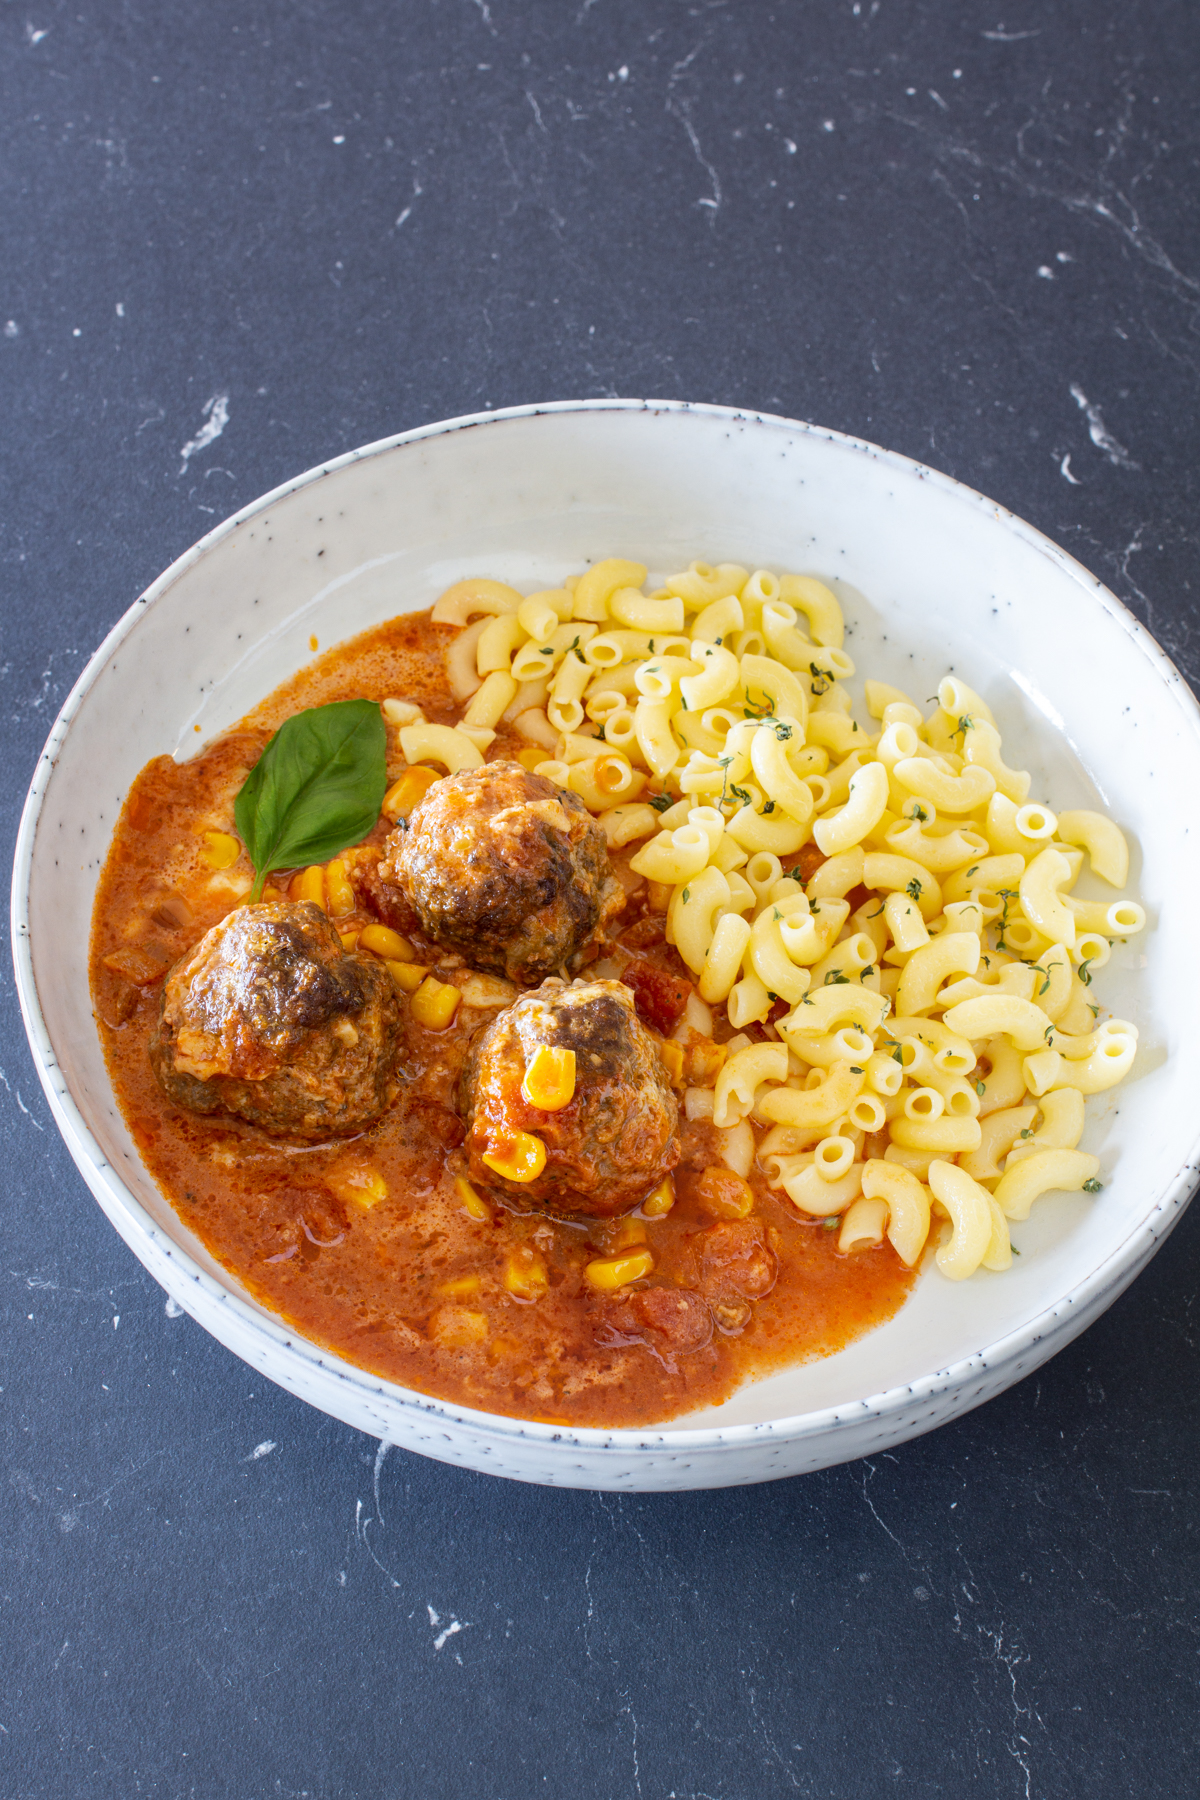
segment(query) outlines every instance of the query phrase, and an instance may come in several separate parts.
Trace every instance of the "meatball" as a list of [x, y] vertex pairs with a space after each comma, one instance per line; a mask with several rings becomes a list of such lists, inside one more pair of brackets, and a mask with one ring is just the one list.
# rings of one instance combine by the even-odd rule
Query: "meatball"
[[[654, 1042], [637, 1018], [630, 990], [614, 980], [566, 983], [549, 979], [537, 991], [524, 995], [477, 1033], [460, 1078], [459, 1107], [466, 1126], [470, 1178], [512, 1207], [570, 1219], [610, 1218], [632, 1210], [679, 1162], [679, 1108]], [[526, 1102], [521, 1089], [527, 1065], [542, 1044], [574, 1050], [576, 1075], [573, 1099], [559, 1111], [543, 1111]], [[489, 1149], [501, 1149], [517, 1130], [537, 1136], [546, 1147], [545, 1167], [533, 1181], [519, 1183], [499, 1174], [483, 1160]]]
[[164, 984], [160, 1015], [149, 1045], [152, 1067], [162, 1090], [172, 1102], [198, 1113], [228, 1112], [274, 1134], [314, 1141], [357, 1133], [378, 1119], [394, 1097], [401, 1017], [394, 986], [381, 963], [345, 952], [334, 926], [313, 903], [274, 902], [239, 907], [174, 965]]
[[623, 906], [624, 894], [609, 865], [605, 836], [578, 796], [511, 762], [495, 762], [439, 780], [388, 839], [379, 873], [385, 881], [394, 882], [415, 911], [426, 936], [444, 949], [459, 952], [471, 967], [531, 987], [576, 958], [585, 944]]

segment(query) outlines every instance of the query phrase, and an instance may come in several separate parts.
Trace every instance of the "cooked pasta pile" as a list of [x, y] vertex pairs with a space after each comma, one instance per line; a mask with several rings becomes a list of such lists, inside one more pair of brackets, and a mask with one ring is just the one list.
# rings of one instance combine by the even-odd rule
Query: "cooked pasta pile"
[[1084, 864], [1115, 889], [1127, 881], [1128, 848], [1117, 826], [1096, 811], [1055, 812], [1029, 800], [1030, 774], [1006, 766], [998, 728], [985, 702], [957, 677], [946, 676], [930, 714], [883, 681], [865, 681], [870, 731], [853, 719], [840, 606], [830, 589], [812, 577], [697, 563], [647, 595], [644, 565], [610, 558], [555, 590], [526, 596], [495, 580], [463, 580], [437, 601], [433, 621], [462, 628], [447, 653], [451, 686], [465, 709], [457, 727], [426, 723], [411, 705], [386, 703], [408, 764], [438, 763], [451, 772], [478, 765], [502, 721], [530, 742], [521, 761], [584, 798], [614, 848], [640, 845], [629, 861], [697, 986], [683, 1030], [711, 1035], [713, 1008], [724, 1007], [734, 1033], [710, 1085], [685, 1089], [685, 1112], [720, 1129], [727, 1165], [746, 1175], [754, 1163], [803, 1215], [840, 1223], [843, 1250], [889, 1242], [911, 1267], [934, 1230], [937, 1265], [952, 1279], [1011, 1263], [1009, 1228], [1047, 1190], [1097, 1190], [1098, 1158], [1079, 1150], [1086, 1097], [1123, 1079], [1137, 1051], [1134, 1025], [1098, 1016], [1091, 983], [1114, 941], [1142, 929], [1146, 915], [1132, 900], [1082, 901], [1071, 892]]

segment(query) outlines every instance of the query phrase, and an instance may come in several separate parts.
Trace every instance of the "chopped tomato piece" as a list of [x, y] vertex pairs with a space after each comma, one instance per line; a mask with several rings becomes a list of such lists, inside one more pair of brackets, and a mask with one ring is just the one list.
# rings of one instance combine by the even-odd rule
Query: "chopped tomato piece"
[[827, 859], [815, 843], [811, 842], [802, 847], [794, 859], [786, 859], [785, 873], [791, 875], [798, 868], [800, 881], [806, 884]]
[[699, 1237], [703, 1271], [703, 1289], [712, 1299], [729, 1299], [735, 1297], [752, 1300], [762, 1298], [774, 1287], [778, 1271], [777, 1257], [762, 1241], [757, 1224], [751, 1219], [725, 1219], [707, 1228]]
[[147, 986], [159, 981], [164, 975], [172, 960], [165, 948], [155, 944], [120, 949], [107, 955], [102, 960], [107, 969], [136, 986]]
[[596, 1330], [596, 1341], [606, 1348], [635, 1342], [644, 1345], [672, 1372], [677, 1368], [675, 1357], [704, 1349], [712, 1339], [713, 1317], [709, 1305], [700, 1295], [674, 1287], [652, 1286], [620, 1295], [607, 1302]]
[[636, 1010], [643, 1023], [664, 1035], [672, 1031], [685, 1010], [693, 985], [685, 979], [672, 975], [644, 959], [635, 959], [624, 970], [620, 980], [633, 991]]

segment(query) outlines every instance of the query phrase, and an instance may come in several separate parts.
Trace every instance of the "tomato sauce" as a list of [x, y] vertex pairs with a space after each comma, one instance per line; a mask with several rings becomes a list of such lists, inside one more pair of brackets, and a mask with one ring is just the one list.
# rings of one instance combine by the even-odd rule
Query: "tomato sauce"
[[[141, 1156], [181, 1219], [254, 1298], [314, 1341], [361, 1367], [423, 1393], [497, 1413], [582, 1426], [643, 1426], [721, 1402], [742, 1383], [839, 1350], [898, 1310], [915, 1280], [888, 1245], [842, 1257], [835, 1230], [802, 1217], [755, 1172], [753, 1215], [747, 1220], [714, 1217], [710, 1183], [700, 1179], [715, 1157], [710, 1126], [685, 1123], [677, 1203], [667, 1215], [632, 1225], [653, 1251], [657, 1286], [710, 1298], [718, 1323], [709, 1343], [690, 1350], [638, 1325], [625, 1298], [597, 1295], [583, 1278], [586, 1262], [621, 1245], [628, 1223], [569, 1224], [490, 1206], [485, 1220], [470, 1216], [453, 1180], [462, 1133], [452, 1096], [469, 1039], [495, 1012], [463, 1005], [449, 1029], [432, 1032], [411, 1019], [405, 998], [401, 1094], [384, 1119], [357, 1139], [313, 1146], [289, 1144], [235, 1120], [187, 1113], [166, 1100], [152, 1076], [147, 1049], [167, 968], [246, 896], [254, 874], [244, 852], [225, 870], [207, 861], [205, 831], [233, 832], [233, 799], [274, 728], [301, 708], [357, 697], [414, 700], [432, 721], [453, 722], [461, 712], [445, 683], [444, 648], [454, 634], [423, 615], [405, 615], [326, 652], [261, 703], [240, 725], [184, 764], [157, 757], [138, 775], [124, 806], [99, 885], [93, 921], [90, 968], [94, 1009], [117, 1099]], [[643, 886], [621, 852], [614, 860], [631, 896], [625, 930], [644, 1017], [663, 1029], [687, 972], [644, 907]], [[549, 1282], [531, 1299], [514, 1290], [511, 1274], [532, 1251], [545, 1267]], [[779, 1269], [770, 1291], [745, 1281], [730, 1301], [747, 1248]], [[438, 979], [454, 981], [457, 960], [425, 947]], [[395, 731], [389, 731], [389, 780], [404, 768]], [[512, 757], [521, 745], [502, 732], [487, 755]], [[336, 921], [348, 933], [371, 922], [366, 912]], [[381, 820], [366, 842], [381, 843], [389, 827]], [[270, 884], [286, 890], [287, 871]]]

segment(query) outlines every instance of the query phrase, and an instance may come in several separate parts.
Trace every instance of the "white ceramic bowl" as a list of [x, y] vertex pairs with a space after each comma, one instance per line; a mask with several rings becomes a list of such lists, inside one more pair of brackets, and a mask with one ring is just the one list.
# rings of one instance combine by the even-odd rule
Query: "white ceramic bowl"
[[[118, 1231], [159, 1283], [227, 1347], [280, 1385], [370, 1434], [447, 1461], [526, 1481], [620, 1490], [719, 1486], [775, 1478], [879, 1451], [962, 1413], [1029, 1373], [1094, 1319], [1138, 1272], [1176, 1221], [1196, 1181], [1200, 1038], [1196, 1028], [1192, 899], [1200, 890], [1200, 836], [1189, 825], [1200, 784], [1200, 716], [1183, 679], [1133, 618], [1093, 577], [1030, 527], [972, 491], [892, 453], [802, 424], [716, 408], [600, 400], [453, 420], [368, 447], [299, 477], [220, 526], [159, 577], [99, 648], [64, 706], [38, 766], [21, 824], [12, 896], [17, 981], [29, 1038], [53, 1114], [82, 1174]], [[1096, 982], [1104, 1004], [1138, 1024], [1142, 1044], [1131, 1081], [1093, 1102], [1085, 1143], [1102, 1157], [1103, 1193], [1045, 1199], [1015, 1236], [1022, 1253], [1009, 1272], [952, 1284], [931, 1271], [895, 1319], [840, 1354], [747, 1386], [721, 1406], [651, 1430], [572, 1430], [489, 1415], [408, 1392], [311, 1345], [249, 1298], [183, 1226], [144, 1169], [114, 1103], [90, 1009], [85, 949], [96, 880], [123, 795], [151, 755], [194, 751], [308, 659], [310, 632], [327, 646], [401, 610], [426, 606], [453, 580], [472, 572], [545, 588], [592, 558], [634, 556], [659, 574], [697, 558], [818, 572], [841, 593], [857, 665], [925, 699], [949, 668], [984, 694], [1002, 726], [1008, 760], [1034, 770], [1033, 796], [1056, 806], [1102, 804], [1133, 838], [1133, 886], [1150, 914], [1150, 931], [1116, 954]]]

